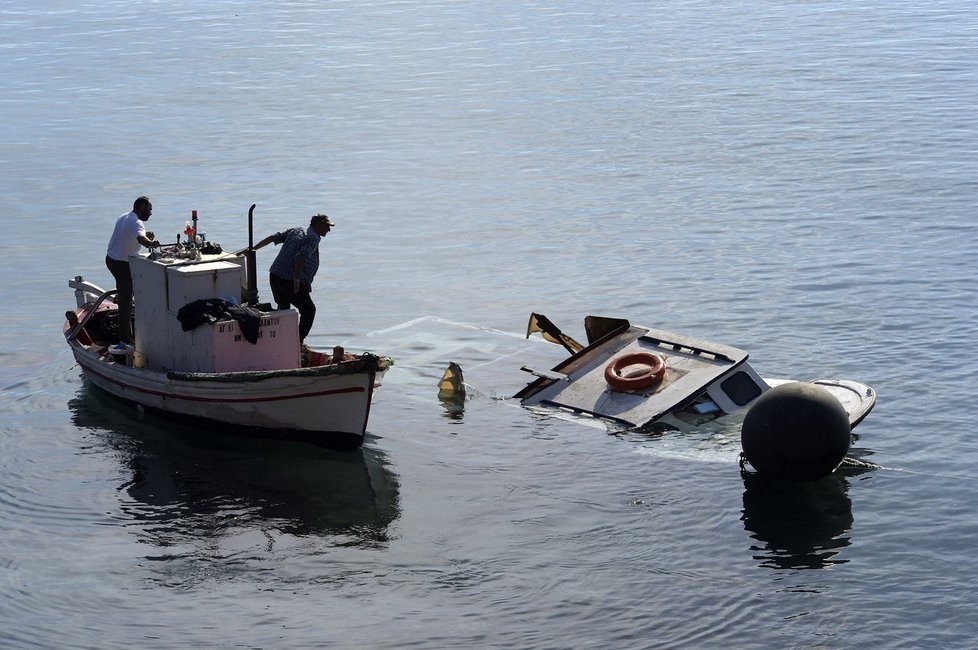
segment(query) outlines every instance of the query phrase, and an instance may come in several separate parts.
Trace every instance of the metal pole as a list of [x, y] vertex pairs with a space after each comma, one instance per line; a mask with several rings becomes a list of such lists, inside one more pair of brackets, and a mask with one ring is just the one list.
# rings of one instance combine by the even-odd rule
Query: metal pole
[[248, 213], [248, 246], [246, 257], [247, 287], [243, 297], [246, 304], [251, 305], [257, 304], [258, 300], [257, 277], [257, 262], [253, 239], [253, 214], [256, 204], [252, 204]]

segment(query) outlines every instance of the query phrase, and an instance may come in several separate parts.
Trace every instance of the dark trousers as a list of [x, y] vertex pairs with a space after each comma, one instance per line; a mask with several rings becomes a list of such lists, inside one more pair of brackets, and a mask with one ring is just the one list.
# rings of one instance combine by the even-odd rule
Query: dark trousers
[[106, 256], [105, 260], [106, 266], [115, 279], [118, 292], [116, 296], [116, 302], [119, 307], [118, 316], [119, 338], [120, 342], [129, 344], [133, 343], [133, 335], [131, 319], [132, 315], [133, 293], [133, 286], [129, 261], [119, 261]]
[[278, 309], [288, 309], [294, 305], [299, 313], [299, 330], [300, 344], [311, 330], [316, 314], [316, 307], [311, 298], [311, 286], [300, 282], [299, 292], [293, 292], [293, 281], [270, 273], [269, 282], [272, 293]]

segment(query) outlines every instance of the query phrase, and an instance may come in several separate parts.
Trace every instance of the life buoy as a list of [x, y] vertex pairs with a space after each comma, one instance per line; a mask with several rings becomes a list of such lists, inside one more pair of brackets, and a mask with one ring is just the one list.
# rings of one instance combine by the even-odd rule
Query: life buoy
[[663, 378], [665, 371], [665, 362], [660, 356], [647, 352], [636, 352], [622, 355], [609, 362], [605, 369], [605, 379], [613, 390], [625, 392], [645, 389]]

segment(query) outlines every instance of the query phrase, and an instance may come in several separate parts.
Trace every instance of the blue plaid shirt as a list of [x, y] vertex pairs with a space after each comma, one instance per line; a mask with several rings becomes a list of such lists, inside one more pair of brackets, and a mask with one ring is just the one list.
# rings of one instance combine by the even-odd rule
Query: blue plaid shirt
[[321, 237], [311, 225], [306, 229], [299, 227], [292, 228], [272, 235], [274, 244], [284, 244], [270, 268], [270, 273], [290, 281], [293, 277], [293, 265], [297, 259], [304, 259], [304, 265], [299, 279], [301, 283], [311, 286], [319, 266], [319, 245]]

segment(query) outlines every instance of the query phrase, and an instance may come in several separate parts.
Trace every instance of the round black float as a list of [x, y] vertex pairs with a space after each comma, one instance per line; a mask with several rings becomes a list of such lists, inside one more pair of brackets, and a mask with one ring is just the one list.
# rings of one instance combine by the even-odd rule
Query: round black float
[[851, 430], [848, 415], [841, 403], [827, 390], [811, 383], [793, 382], [774, 387], [758, 398], [748, 411], [742, 426], [742, 448], [747, 460], [759, 473], [775, 479], [791, 481], [812, 481], [828, 475], [838, 467], [845, 457], [850, 445]]

